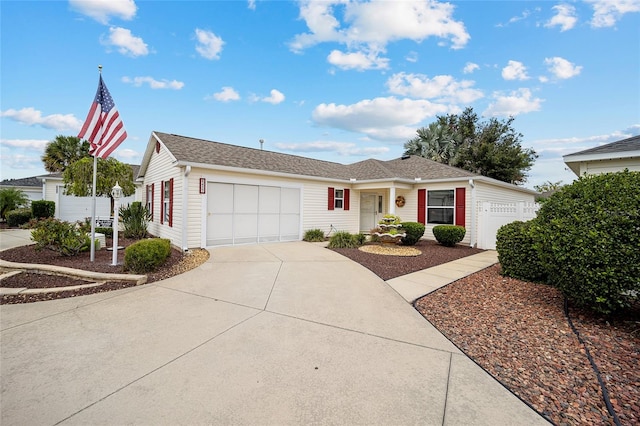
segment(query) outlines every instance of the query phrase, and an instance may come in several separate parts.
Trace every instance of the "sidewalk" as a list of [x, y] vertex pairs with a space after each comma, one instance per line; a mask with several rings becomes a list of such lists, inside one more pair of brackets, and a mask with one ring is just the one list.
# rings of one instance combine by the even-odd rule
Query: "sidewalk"
[[392, 279], [386, 282], [408, 302], [412, 303], [419, 298], [444, 286], [488, 267], [498, 262], [497, 252], [492, 250], [466, 257], [430, 268]]

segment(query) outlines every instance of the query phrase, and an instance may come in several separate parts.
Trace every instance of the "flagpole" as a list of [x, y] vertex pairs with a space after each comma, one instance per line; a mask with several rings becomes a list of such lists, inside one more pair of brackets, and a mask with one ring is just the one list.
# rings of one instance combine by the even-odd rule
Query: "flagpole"
[[[93, 159], [93, 168], [92, 191], [92, 197], [91, 220], [91, 233], [90, 256], [90, 261], [94, 263], [95, 257], [95, 242], [96, 204], [96, 192], [97, 170], [97, 157], [94, 152]], [[102, 69], [102, 65], [98, 65], [99, 75], [101, 75]]]

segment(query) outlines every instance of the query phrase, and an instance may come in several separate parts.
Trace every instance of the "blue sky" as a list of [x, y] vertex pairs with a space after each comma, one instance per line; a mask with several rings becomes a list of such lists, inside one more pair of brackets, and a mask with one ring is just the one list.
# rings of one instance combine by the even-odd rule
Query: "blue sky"
[[116, 1], [1, 1], [0, 132], [1, 179], [45, 174], [40, 158], [47, 142], [59, 135], [77, 135], [97, 89], [99, 64], [103, 66], [103, 74], [129, 135], [113, 156], [121, 161], [139, 164], [152, 130], [259, 148], [259, 139], [265, 140], [264, 149], [349, 164], [369, 158], [390, 159], [401, 156], [404, 143], [440, 115], [460, 112], [470, 105], [481, 117], [516, 118], [512, 126], [523, 135], [522, 146], [534, 148], [540, 156], [528, 176], [527, 188], [548, 180], [570, 182], [575, 176], [566, 169], [561, 156], [640, 133], [640, 0], [530, 1], [468, 1], [447, 3], [432, 1]]

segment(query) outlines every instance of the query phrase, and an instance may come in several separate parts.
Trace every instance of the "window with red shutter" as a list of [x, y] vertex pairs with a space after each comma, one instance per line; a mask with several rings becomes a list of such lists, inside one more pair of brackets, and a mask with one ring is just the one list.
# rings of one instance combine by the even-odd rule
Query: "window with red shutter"
[[348, 189], [344, 189], [344, 207], [343, 207], [345, 211], [349, 210], [350, 206], [350, 190]]
[[172, 177], [169, 181], [169, 207], [168, 220], [168, 224], [171, 228], [173, 224], [173, 215], [174, 193], [174, 180]]

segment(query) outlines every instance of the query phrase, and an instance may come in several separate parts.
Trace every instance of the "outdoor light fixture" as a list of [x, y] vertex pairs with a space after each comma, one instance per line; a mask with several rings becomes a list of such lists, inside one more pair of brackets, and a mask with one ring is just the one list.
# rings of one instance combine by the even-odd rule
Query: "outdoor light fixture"
[[117, 181], [115, 185], [112, 189], [111, 194], [114, 200], [114, 209], [113, 232], [113, 243], [112, 266], [117, 266], [118, 244], [118, 229], [119, 207], [119, 201], [122, 196], [122, 190]]

